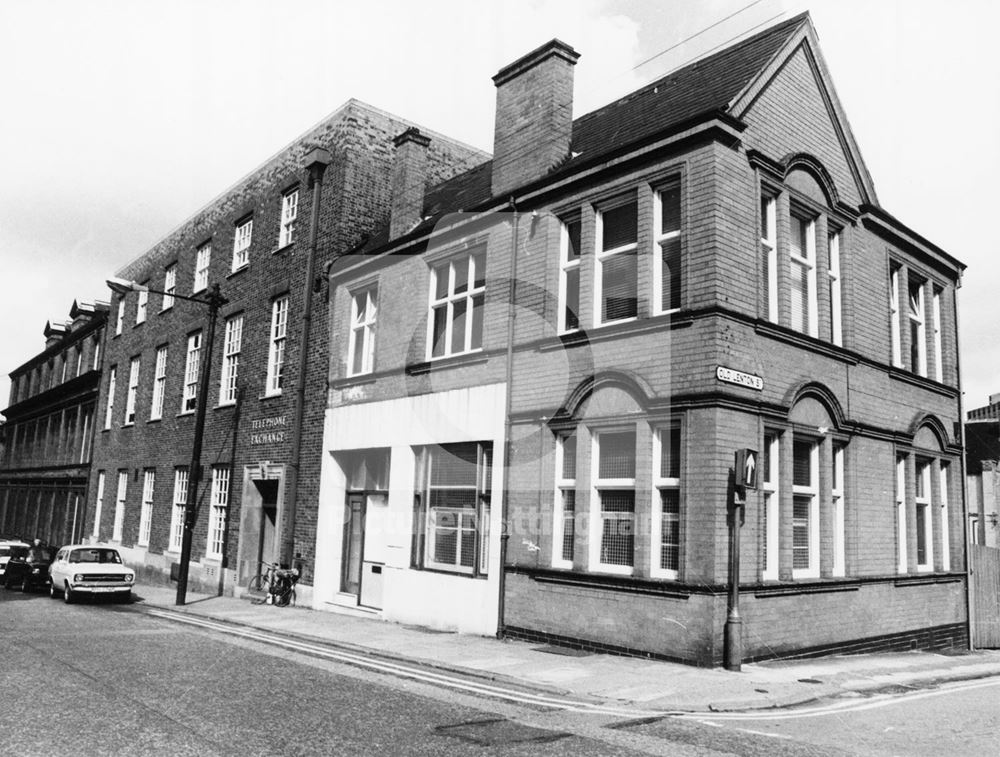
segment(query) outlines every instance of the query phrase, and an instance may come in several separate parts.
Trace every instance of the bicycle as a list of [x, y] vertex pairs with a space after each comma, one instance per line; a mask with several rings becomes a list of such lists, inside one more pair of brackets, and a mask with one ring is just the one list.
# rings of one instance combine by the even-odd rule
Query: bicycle
[[249, 593], [260, 596], [252, 597], [251, 601], [255, 604], [270, 604], [280, 606], [294, 605], [296, 600], [295, 586], [299, 577], [299, 571], [295, 568], [287, 569], [276, 563], [261, 562], [261, 566], [267, 569], [251, 578], [247, 588]]

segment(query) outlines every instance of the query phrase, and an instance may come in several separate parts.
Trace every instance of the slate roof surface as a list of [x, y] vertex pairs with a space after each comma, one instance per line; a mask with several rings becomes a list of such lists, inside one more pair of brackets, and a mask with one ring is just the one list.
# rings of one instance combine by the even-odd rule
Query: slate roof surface
[[[809, 14], [803, 13], [681, 68], [613, 102], [574, 121], [571, 142], [571, 151], [578, 154], [578, 160], [591, 161], [700, 117], [725, 110], [728, 105], [767, 64], [787, 40], [806, 20]], [[492, 161], [486, 162], [427, 191], [423, 216], [428, 218], [404, 236], [418, 236], [428, 230], [446, 213], [468, 210], [487, 203], [491, 199]], [[378, 232], [358, 249], [354, 254], [366, 254], [377, 251], [389, 241], [387, 226]], [[550, 178], [575, 168], [574, 160], [568, 160], [548, 174]]]

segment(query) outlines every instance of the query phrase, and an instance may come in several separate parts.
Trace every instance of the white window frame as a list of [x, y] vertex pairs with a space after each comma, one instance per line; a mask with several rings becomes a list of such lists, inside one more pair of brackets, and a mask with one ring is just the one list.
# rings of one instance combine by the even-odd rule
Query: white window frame
[[188, 336], [181, 410], [181, 414], [193, 412], [197, 409], [200, 369], [202, 338], [202, 331], [197, 331]]
[[141, 506], [138, 538], [137, 542], [138, 546], [149, 547], [151, 528], [151, 523], [155, 482], [155, 469], [145, 469], [143, 479], [143, 485], [142, 502]]
[[905, 490], [906, 478], [906, 456], [896, 455], [896, 497], [895, 502], [896, 508], [897, 546], [897, 573], [902, 574], [908, 573], [908, 558], [906, 516], [906, 494]]
[[777, 197], [764, 193], [761, 199], [761, 235], [760, 242], [763, 260], [765, 268], [767, 309], [767, 319], [774, 323], [778, 323], [779, 319], [778, 262], [777, 227]]
[[249, 251], [252, 240], [252, 236], [253, 218], [251, 217], [237, 224], [234, 231], [234, 237], [232, 263], [232, 271], [234, 272], [241, 269], [249, 264]]
[[115, 331], [115, 336], [121, 335], [123, 331], [124, 318], [125, 312], [125, 296], [122, 295], [118, 303], [118, 307]]
[[206, 544], [206, 559], [222, 560], [225, 543], [226, 520], [228, 507], [231, 475], [229, 466], [213, 466], [212, 471], [211, 498], [211, 504], [208, 533]]
[[177, 265], [175, 263], [166, 267], [164, 275], [164, 293], [161, 306], [161, 312], [165, 311], [173, 307], [175, 300], [173, 295], [176, 291], [176, 283]]
[[128, 470], [118, 470], [118, 476], [116, 498], [116, 503], [113, 526], [112, 541], [121, 542], [123, 537], [123, 529], [127, 492]]
[[130, 426], [134, 424], [136, 419], [136, 406], [140, 367], [140, 356], [132, 357], [130, 362], [129, 377], [123, 426]]
[[[908, 278], [907, 307], [908, 324], [910, 325], [911, 343], [911, 371], [921, 376], [927, 377], [926, 317], [924, 292], [925, 282], [915, 278], [914, 283], [920, 281], [916, 289], [911, 283]], [[916, 365], [912, 365], [913, 361], [913, 351], [914, 343], [917, 351]], [[918, 296], [915, 302], [912, 295], [915, 288]], [[916, 339], [912, 338], [914, 327], [916, 327]]]
[[94, 337], [94, 347], [92, 361], [92, 370], [96, 370], [100, 368], [101, 348], [101, 335], [100, 333]]
[[[137, 299], [136, 315], [135, 320], [135, 325], [138, 325], [146, 321], [148, 308], [148, 301], [149, 293], [146, 289], [138, 292]], [[148, 287], [148, 281], [143, 285]]]
[[[478, 246], [463, 253], [432, 264], [430, 271], [429, 310], [427, 329], [427, 360], [434, 360], [482, 351], [484, 338], [485, 324], [486, 255], [484, 246]], [[445, 325], [442, 354], [434, 355], [434, 336], [435, 312], [444, 309]], [[457, 318], [455, 312], [458, 304], [464, 304], [464, 339], [460, 348], [454, 350], [452, 344], [454, 328]], [[480, 319], [479, 345], [474, 345], [475, 300], [480, 298], [482, 311]], [[466, 280], [464, 291], [456, 291], [460, 285], [456, 276], [456, 262], [466, 261]], [[441, 298], [436, 297], [438, 277], [447, 272], [448, 281], [445, 293]], [[480, 263], [484, 269], [481, 277], [482, 285], [476, 287], [476, 281], [480, 278], [478, 268]]]
[[942, 571], [951, 571], [950, 554], [949, 490], [950, 463], [946, 461], [939, 461], [939, 497]]
[[[489, 527], [493, 452], [490, 442], [478, 442], [475, 485], [461, 484], [448, 485], [438, 484], [432, 488], [441, 489], [474, 490], [475, 507], [432, 507], [430, 500], [434, 448], [425, 448], [426, 476], [423, 495], [427, 498], [424, 527], [425, 543], [422, 567], [470, 576], [487, 574], [489, 554]], [[456, 532], [455, 563], [434, 560], [437, 534], [443, 529]], [[463, 539], [479, 539], [478, 550], [473, 550], [473, 566], [461, 565]], [[438, 515], [448, 515], [456, 518], [456, 526], [439, 526], [437, 520]], [[446, 454], [445, 445], [438, 445], [435, 450]], [[465, 526], [467, 516], [472, 518], [472, 528]]]
[[[793, 211], [790, 215], [791, 220], [797, 221], [803, 226], [805, 235], [805, 249], [803, 255], [796, 255], [792, 239], [789, 240], [789, 259], [792, 267], [798, 266], [806, 271], [806, 292], [805, 313], [806, 323], [802, 324], [803, 328], [799, 328], [793, 321], [794, 315], [794, 307], [790, 312], [789, 326], [794, 330], [814, 337], [818, 337], [817, 318], [816, 254], [816, 217], [805, 217]], [[790, 222], [790, 228], [794, 237], [794, 227]], [[793, 274], [792, 281], [797, 280]]]
[[[808, 516], [808, 567], [795, 568], [793, 557], [792, 579], [803, 579], [818, 578], [820, 573], [819, 567], [819, 452], [821, 445], [818, 440], [807, 438], [799, 441], [807, 441], [810, 445], [810, 485], [793, 484], [792, 490], [793, 500], [797, 496], [802, 497], [806, 496], [810, 497]], [[794, 445], [793, 447], [793, 471], [794, 469]], [[793, 510], [793, 534], [794, 532], [794, 508]], [[797, 442], [793, 438], [793, 445]]]
[[[915, 462], [915, 515], [918, 534], [917, 551], [917, 572], [929, 572], [933, 570], [934, 564], [933, 535], [933, 517], [931, 487], [931, 460], [918, 458]], [[924, 560], [920, 561], [919, 539], [923, 539], [925, 545], [924, 554]], [[921, 532], [921, 522], [923, 527]]]
[[[553, 514], [553, 533], [551, 563], [553, 568], [572, 569], [573, 565], [573, 559], [566, 559], [564, 549], [564, 538], [566, 534], [566, 517], [565, 502], [567, 494], [571, 494], [574, 498], [574, 522], [576, 513], [576, 466], [575, 464], [572, 478], [564, 475], [565, 448], [567, 444], [572, 444], [576, 455], [577, 435], [575, 431], [569, 434], [563, 433], [556, 436], [555, 455], [555, 484]], [[575, 558], [575, 544], [572, 552]]]
[[836, 577], [843, 577], [846, 573], [845, 539], [846, 535], [845, 524], [845, 475], [846, 445], [835, 441], [832, 446], [832, 475], [831, 502], [833, 510], [833, 556], [832, 575]]
[[892, 366], [902, 368], [901, 331], [899, 298], [900, 280], [900, 267], [893, 265], [890, 269], [890, 329]]
[[[374, 367], [375, 332], [378, 304], [378, 287], [373, 285], [357, 291], [352, 294], [351, 304], [350, 331], [348, 348], [347, 367], [349, 376], [363, 375], [372, 372]], [[358, 357], [358, 344], [359, 339], [361, 343], [361, 365], [355, 371], [355, 364]]]
[[595, 240], [594, 309], [594, 326], [598, 327], [634, 321], [639, 316], [637, 311], [635, 315], [608, 321], [603, 320], [604, 302], [604, 265], [616, 256], [632, 254], [636, 256], [636, 277], [635, 288], [638, 300], [638, 222], [636, 230], [636, 241], [608, 249], [603, 249], [603, 234], [604, 216], [607, 212], [627, 205], [634, 204], [638, 207], [638, 198], [631, 194], [628, 198], [621, 198], [606, 205], [599, 207], [595, 215]]
[[168, 347], [167, 345], [163, 345], [157, 348], [155, 356], [154, 376], [150, 414], [150, 420], [158, 420], [162, 418], [165, 396], [166, 374]]
[[[650, 573], [652, 577], [674, 580], [678, 580], [682, 545], [684, 539], [681, 517], [682, 502], [681, 497], [681, 479], [679, 474], [677, 477], [663, 476], [661, 465], [664, 436], [676, 429], [680, 438], [677, 451], [677, 467], [680, 474], [683, 438], [680, 434], [680, 423], [676, 422], [668, 426], [657, 428], [652, 435], [653, 447], [652, 467], [653, 471], [652, 524], [652, 546], [650, 558]], [[662, 554], [664, 525], [663, 520], [662, 495], [663, 491], [676, 491], [678, 506], [676, 517], [678, 525], [678, 542], [676, 546], [678, 557], [677, 567], [671, 568], [662, 566]]]
[[297, 187], [283, 194], [278, 247], [280, 249], [294, 242], [296, 226], [299, 195], [299, 188]]
[[[559, 282], [557, 327], [558, 333], [571, 333], [580, 330], [581, 311], [581, 300], [580, 296], [582, 271], [581, 267], [582, 251], [578, 249], [576, 256], [572, 255], [570, 226], [575, 225], [581, 228], [581, 233], [578, 237], [582, 235], [582, 220], [578, 214], [567, 217], [560, 222]], [[566, 314], [569, 307], [569, 280], [574, 271], [576, 275], [576, 326], [570, 325]]]
[[[665, 243], [678, 239], [679, 253], [679, 261], [683, 269], [683, 251], [680, 247], [680, 242], [683, 225], [683, 199], [681, 193], [681, 184], [678, 180], [657, 189], [653, 210], [654, 260], [653, 293], [654, 313], [659, 314], [676, 312], [682, 308], [679, 301], [675, 307], [665, 308], [663, 301], [663, 289], [664, 265], [662, 249]], [[678, 228], [662, 233], [663, 206], [664, 197], [670, 190], [676, 190], [678, 199]], [[679, 270], [675, 274], [681, 278], [679, 298], [683, 300], [684, 292], [684, 280], [683, 271]]]
[[109, 369], [109, 377], [107, 401], [104, 425], [104, 430], [111, 429], [113, 417], [116, 390], [117, 366], [111, 366]]
[[76, 351], [76, 364], [74, 376], [77, 377], [81, 375], [83, 362], [83, 342], [78, 342], [75, 349]]
[[285, 350], [287, 338], [287, 324], [290, 304], [288, 295], [284, 295], [275, 299], [272, 304], [272, 317], [271, 321], [265, 396], [276, 396], [282, 394], [284, 374]]
[[211, 243], [206, 243], [197, 248], [193, 286], [192, 293], [197, 293], [207, 289], [208, 285], [210, 269], [212, 248]]
[[223, 361], [220, 378], [219, 401], [220, 406], [236, 404], [237, 394], [238, 374], [243, 332], [244, 314], [238, 314], [227, 319], [225, 323]]
[[171, 519], [168, 552], [180, 552], [182, 547], [185, 513], [189, 481], [187, 468], [175, 468], [173, 503], [171, 510]]
[[762, 580], [778, 580], [780, 549], [779, 541], [780, 531], [780, 490], [779, 486], [780, 454], [780, 437], [777, 432], [765, 432], [764, 439], [768, 457], [767, 464], [762, 472], [761, 481], [765, 522], [764, 528], [765, 552], [761, 574]]
[[[591, 435], [591, 497], [590, 516], [591, 528], [589, 542], [589, 563], [592, 569], [602, 572], [623, 575], [630, 575], [634, 573], [635, 554], [634, 550], [636, 534], [634, 506], [632, 513], [633, 551], [631, 566], [602, 562], [604, 526], [605, 517], [601, 495], [601, 491], [631, 491], [635, 502], [636, 478], [620, 478], [600, 479], [600, 438], [606, 435], [631, 431], [637, 439], [637, 435], [633, 426], [628, 428], [610, 428], [595, 430]], [[617, 520], [627, 520], [627, 518], [613, 518]]]
[[935, 287], [932, 296], [932, 314], [933, 334], [934, 356], [934, 378], [939, 382], [943, 382], [942, 324], [941, 323], [941, 290]]
[[106, 475], [105, 471], [98, 471], [98, 473], [93, 526], [91, 535], [95, 539], [99, 539], [100, 528]]
[[828, 272], [831, 315], [831, 338], [833, 345], [843, 346], [842, 321], [842, 285], [841, 262], [841, 247], [842, 231], [834, 231], [828, 237], [829, 251], [829, 267]]

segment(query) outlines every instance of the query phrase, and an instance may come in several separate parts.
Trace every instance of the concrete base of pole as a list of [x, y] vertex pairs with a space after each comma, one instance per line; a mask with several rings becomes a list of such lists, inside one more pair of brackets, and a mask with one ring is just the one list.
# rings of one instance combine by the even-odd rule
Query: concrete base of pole
[[742, 635], [742, 620], [737, 617], [735, 618], [731, 617], [726, 620], [724, 635], [725, 657], [724, 665], [726, 670], [737, 672], [741, 672], [741, 667], [743, 654]]

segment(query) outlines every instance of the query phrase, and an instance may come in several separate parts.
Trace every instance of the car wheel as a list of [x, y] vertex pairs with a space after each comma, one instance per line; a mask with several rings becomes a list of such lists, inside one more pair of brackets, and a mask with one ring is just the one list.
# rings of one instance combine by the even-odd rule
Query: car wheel
[[54, 583], [50, 583], [49, 588], [49, 596], [54, 599], [57, 595], [57, 591], [56, 587]]
[[73, 593], [68, 583], [65, 583], [63, 591], [63, 598], [65, 603], [69, 604], [73, 603], [74, 599]]
[[20, 589], [22, 593], [29, 593], [30, 589], [29, 582], [28, 578], [26, 576], [22, 576], [20, 585]]

